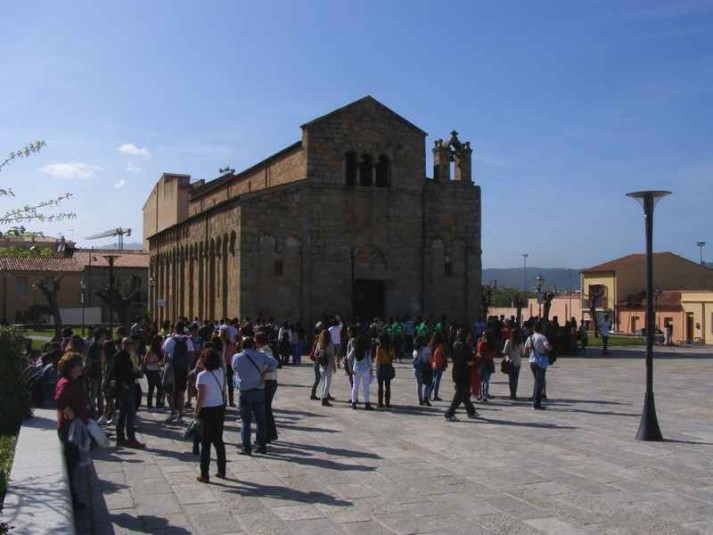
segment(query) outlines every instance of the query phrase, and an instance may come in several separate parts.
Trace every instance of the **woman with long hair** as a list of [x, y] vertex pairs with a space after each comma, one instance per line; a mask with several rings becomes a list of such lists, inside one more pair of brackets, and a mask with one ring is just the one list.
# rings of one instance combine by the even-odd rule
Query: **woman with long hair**
[[55, 397], [57, 404], [57, 426], [59, 438], [63, 445], [64, 454], [74, 509], [83, 510], [85, 506], [78, 501], [73, 478], [73, 474], [79, 460], [80, 452], [77, 446], [69, 441], [69, 432], [72, 422], [78, 417], [85, 425], [89, 419], [88, 401], [82, 379], [83, 367], [83, 359], [80, 353], [65, 352], [58, 365], [58, 369], [60, 376], [56, 386]]
[[232, 379], [233, 375], [232, 362], [232, 358], [236, 352], [235, 344], [232, 343], [229, 331], [221, 327], [219, 335], [222, 345], [221, 353], [224, 371], [225, 371], [228, 384], [228, 402], [229, 406], [234, 407], [234, 387]]
[[377, 382], [378, 382], [378, 408], [384, 407], [384, 401], [386, 407], [390, 409], [390, 403], [391, 395], [390, 384], [395, 374], [393, 364], [396, 354], [395, 349], [388, 334], [385, 332], [379, 336], [379, 344], [377, 345], [375, 358]]
[[510, 368], [508, 373], [510, 396], [512, 400], [517, 400], [517, 391], [521, 366], [521, 358], [522, 342], [516, 328], [510, 330], [508, 339], [507, 339], [503, 348], [503, 353], [505, 360], [511, 362]]
[[336, 362], [334, 348], [331, 342], [331, 337], [329, 331], [325, 329], [321, 332], [317, 346], [316, 353], [316, 362], [319, 366], [320, 376], [321, 376], [320, 383], [318, 388], [323, 406], [332, 406], [329, 402], [329, 396], [332, 378], [333, 375], [336, 370]]
[[491, 330], [486, 329], [478, 343], [477, 352], [479, 364], [480, 384], [481, 386], [479, 399], [486, 403], [490, 397], [489, 390], [491, 376], [494, 371], [494, 358], [498, 351], [498, 345], [495, 341]]
[[[431, 339], [429, 346], [432, 356], [432, 370], [433, 378], [431, 384], [427, 386], [426, 399], [431, 399], [434, 401], [443, 401], [439, 396], [438, 397], [441, 378], [443, 373], [447, 366], [447, 361], [444, 349], [444, 338], [443, 334], [440, 330], [436, 330]], [[433, 395], [432, 399], [431, 394]]]
[[372, 358], [370, 348], [370, 341], [366, 336], [362, 335], [356, 338], [356, 343], [352, 347], [347, 357], [348, 361], [353, 373], [353, 383], [351, 395], [351, 404], [353, 409], [356, 409], [358, 398], [358, 394], [360, 383], [363, 385], [363, 390], [365, 405], [365, 410], [373, 410], [370, 401], [370, 387], [372, 372]]
[[201, 449], [200, 454], [200, 469], [201, 475], [196, 479], [200, 482], [209, 483], [209, 474], [211, 445], [215, 448], [217, 457], [217, 469], [216, 478], [226, 478], [226, 451], [223, 436], [226, 396], [226, 376], [223, 370], [221, 353], [211, 348], [202, 350], [200, 358], [205, 369], [198, 374], [196, 381], [197, 386], [196, 417], [200, 424]]
[[160, 367], [163, 359], [163, 349], [162, 351], [163, 340], [161, 336], [155, 335], [151, 340], [147, 351], [143, 361], [143, 366], [148, 384], [147, 403], [147, 408], [153, 408], [153, 401], [154, 391], [156, 391], [156, 407], [160, 409], [163, 405], [163, 391], [160, 371]]

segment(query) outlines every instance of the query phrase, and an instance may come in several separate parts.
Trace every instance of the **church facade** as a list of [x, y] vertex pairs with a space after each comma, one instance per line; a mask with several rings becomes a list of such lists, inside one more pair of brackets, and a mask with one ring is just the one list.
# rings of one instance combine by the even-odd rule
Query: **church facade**
[[150, 254], [151, 314], [156, 321], [173, 320], [180, 316], [208, 318], [271, 316], [280, 321], [300, 321], [309, 326], [324, 313], [351, 319], [426, 314], [470, 322], [480, 313], [481, 253], [481, 190], [472, 180], [472, 148], [453, 132], [447, 141], [436, 139], [433, 148], [433, 178], [426, 177], [426, 133], [373, 98], [366, 97], [303, 125], [301, 140], [238, 174], [231, 170], [211, 181], [192, 182], [189, 175], [163, 174], [144, 204], [144, 245]]

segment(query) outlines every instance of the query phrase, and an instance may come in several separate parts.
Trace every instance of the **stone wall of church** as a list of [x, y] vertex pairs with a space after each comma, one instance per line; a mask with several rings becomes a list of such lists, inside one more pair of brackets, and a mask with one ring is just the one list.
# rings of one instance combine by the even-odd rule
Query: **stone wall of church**
[[233, 178], [226, 180], [220, 187], [195, 197], [190, 201], [189, 210], [189, 215], [196, 215], [221, 203], [241, 195], [259, 191], [263, 189], [296, 181], [305, 178], [305, 163], [304, 152], [301, 146], [293, 146], [277, 154], [237, 175]]

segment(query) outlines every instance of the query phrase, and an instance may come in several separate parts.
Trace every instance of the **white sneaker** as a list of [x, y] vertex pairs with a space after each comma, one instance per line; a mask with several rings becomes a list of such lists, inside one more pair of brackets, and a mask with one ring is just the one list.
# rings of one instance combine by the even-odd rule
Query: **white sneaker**
[[97, 424], [101, 426], [107, 425], [108, 423], [107, 418], [103, 415], [97, 420]]

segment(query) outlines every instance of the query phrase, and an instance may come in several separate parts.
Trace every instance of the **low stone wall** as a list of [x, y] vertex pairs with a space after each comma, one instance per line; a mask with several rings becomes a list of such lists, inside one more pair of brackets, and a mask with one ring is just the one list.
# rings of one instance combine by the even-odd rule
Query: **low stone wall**
[[69, 482], [62, 449], [56, 430], [56, 411], [52, 409], [34, 409], [35, 416], [25, 421], [18, 436], [16, 449], [1, 518], [5, 522], [14, 527], [11, 534], [58, 534], [71, 535], [75, 534], [75, 528]]

